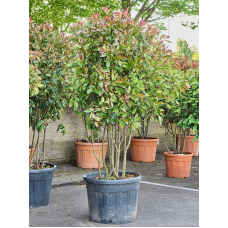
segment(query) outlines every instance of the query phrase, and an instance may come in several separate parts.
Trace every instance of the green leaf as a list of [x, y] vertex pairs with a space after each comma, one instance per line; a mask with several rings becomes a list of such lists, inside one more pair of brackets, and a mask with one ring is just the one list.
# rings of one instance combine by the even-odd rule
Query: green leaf
[[74, 104], [74, 110], [76, 110], [77, 112], [78, 107], [78, 103], [75, 99]]
[[69, 107], [72, 107], [74, 103], [74, 98], [71, 98], [69, 103]]

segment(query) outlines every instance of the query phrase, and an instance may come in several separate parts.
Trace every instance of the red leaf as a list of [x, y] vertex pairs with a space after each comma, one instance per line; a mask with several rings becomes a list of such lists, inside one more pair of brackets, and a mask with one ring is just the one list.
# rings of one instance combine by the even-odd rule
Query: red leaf
[[114, 12], [114, 14], [118, 16], [120, 13], [121, 12]]
[[104, 7], [102, 7], [102, 8], [107, 15], [109, 11], [108, 9], [108, 6]]
[[142, 25], [146, 24], [146, 22], [142, 20], [141, 22], [141, 26], [144, 26]]
[[129, 8], [130, 7], [128, 7], [125, 12], [125, 17], [127, 17], [128, 12]]
[[109, 20], [109, 17], [108, 16], [104, 17], [107, 19], [105, 20]]

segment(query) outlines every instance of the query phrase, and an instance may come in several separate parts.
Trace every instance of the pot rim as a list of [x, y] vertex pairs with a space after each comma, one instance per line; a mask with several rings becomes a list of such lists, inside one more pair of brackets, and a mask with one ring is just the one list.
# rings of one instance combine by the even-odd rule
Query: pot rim
[[144, 141], [148, 142], [149, 141], [159, 141], [159, 138], [153, 137], [147, 137], [147, 139], [135, 139], [134, 136], [130, 138], [132, 139], [130, 140], [135, 141]]
[[[189, 135], [191, 136], [186, 136], [186, 138], [189, 137], [195, 137], [195, 135]], [[176, 138], [177, 137], [180, 135], [176, 134]], [[184, 137], [182, 134], [181, 137]]]
[[[134, 174], [138, 174], [139, 176], [132, 178], [128, 179], [114, 180], [103, 180], [95, 179], [88, 177], [87, 176], [87, 175], [92, 174], [95, 176], [98, 176], [98, 172], [94, 172], [92, 173], [88, 173], [84, 175], [83, 174], [83, 179], [87, 182], [95, 184], [106, 185], [118, 185], [131, 183], [140, 181], [142, 178], [141, 174], [133, 172], [127, 172], [125, 173]], [[100, 173], [103, 175], [107, 173], [104, 171]], [[118, 172], [121, 173], [122, 175], [122, 172]]]
[[52, 168], [40, 169], [29, 169], [29, 173], [39, 173], [50, 172], [54, 172], [52, 171], [56, 169], [56, 165], [54, 165], [50, 163], [43, 163], [45, 164], [53, 166]]
[[193, 154], [192, 152], [184, 152], [184, 154], [171, 154], [167, 151], [162, 153], [165, 155], [163, 156], [174, 156], [172, 157], [184, 156], [182, 155], [189, 157], [191, 156], [192, 158]]
[[[76, 145], [87, 145], [89, 146], [92, 145], [90, 146], [94, 145], [92, 143], [84, 142], [76, 142], [76, 140], [72, 142]], [[106, 141], [105, 140], [104, 145], [107, 145], [108, 143], [108, 141]], [[100, 147], [101, 145], [102, 147], [102, 142], [99, 142]], [[94, 143], [95, 146], [98, 145], [98, 143]]]

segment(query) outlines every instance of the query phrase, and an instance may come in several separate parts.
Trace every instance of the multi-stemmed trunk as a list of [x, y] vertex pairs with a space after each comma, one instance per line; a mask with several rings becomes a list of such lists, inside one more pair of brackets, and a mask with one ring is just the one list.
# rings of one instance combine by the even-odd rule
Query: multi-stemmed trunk
[[[167, 123], [165, 126], [165, 141], [168, 152], [171, 153], [168, 147], [168, 133], [171, 133], [173, 137], [173, 147], [174, 153], [178, 154], [180, 150], [181, 141], [183, 140], [183, 145], [182, 149], [180, 153], [183, 153], [185, 148], [185, 143], [188, 132], [190, 132], [190, 129], [188, 129], [184, 130], [183, 128], [179, 127], [175, 124], [173, 124]], [[178, 130], [178, 139], [176, 142], [177, 131]]]
[[[126, 166], [126, 159], [127, 151], [130, 145], [131, 138], [133, 130], [130, 130], [129, 138], [127, 140], [127, 135], [128, 127], [125, 125], [121, 130], [119, 123], [117, 123], [113, 125], [107, 124], [105, 124], [103, 133], [102, 148], [103, 165], [105, 169], [106, 173], [106, 178], [109, 179], [112, 177], [119, 178], [119, 166], [121, 149], [121, 145], [123, 142], [123, 162], [122, 173], [122, 177], [125, 178]], [[104, 140], [106, 133], [107, 135], [108, 142], [109, 148], [109, 170], [105, 163], [104, 152]], [[101, 170], [100, 166], [101, 162], [100, 156], [96, 154], [93, 146], [94, 155], [98, 161], [98, 168], [99, 178], [102, 178], [101, 174]], [[91, 129], [92, 143], [94, 145], [93, 132]], [[101, 152], [99, 148], [99, 155], [100, 155]]]
[[146, 139], [147, 137], [148, 131], [148, 127], [150, 118], [148, 117], [149, 118], [145, 118], [141, 117], [141, 126], [138, 131], [138, 132], [140, 139]]
[[[31, 152], [29, 158], [29, 164], [31, 163], [32, 159], [36, 151], [36, 169], [38, 169], [41, 163], [41, 168], [42, 168], [44, 164], [45, 154], [45, 146], [46, 132], [47, 124], [45, 124], [43, 139], [43, 149], [41, 155], [40, 152], [39, 147], [40, 135], [40, 131], [37, 131], [38, 133], [37, 137], [34, 151], [33, 152], [35, 138], [36, 130], [36, 124], [39, 122], [40, 118], [40, 110], [39, 105], [38, 107], [36, 103], [35, 109], [35, 113], [33, 125], [33, 134], [31, 148]], [[45, 112], [46, 113], [42, 113], [42, 117], [43, 116], [47, 113]], [[42, 163], [40, 162], [42, 161]]]

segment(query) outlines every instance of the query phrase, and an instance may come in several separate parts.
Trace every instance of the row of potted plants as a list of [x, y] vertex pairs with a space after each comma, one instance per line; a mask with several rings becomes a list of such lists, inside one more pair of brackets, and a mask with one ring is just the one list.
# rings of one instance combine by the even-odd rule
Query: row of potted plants
[[[83, 150], [88, 151], [85, 146], [92, 147], [92, 154], [87, 155], [93, 162], [92, 166], [98, 168], [98, 172], [85, 175], [84, 179], [86, 183], [89, 206], [89, 216], [92, 221], [103, 223], [126, 223], [136, 219], [138, 189], [141, 175], [136, 173], [127, 173], [126, 166], [127, 151], [131, 144], [132, 159], [139, 154], [143, 155], [140, 161], [148, 162], [155, 160], [155, 155], [146, 160], [142, 160], [146, 157], [142, 150], [137, 152], [135, 142], [142, 140], [145, 148], [147, 142], [152, 141], [147, 137], [149, 121], [158, 120], [165, 129], [166, 137], [170, 126], [174, 124], [179, 131], [179, 139], [183, 138], [183, 148], [184, 152], [186, 135], [188, 130], [198, 131], [197, 112], [189, 109], [188, 105], [194, 103], [189, 101], [193, 94], [197, 101], [196, 92], [193, 87], [195, 78], [197, 74], [195, 69], [179, 69], [178, 61], [172, 57], [172, 53], [165, 44], [168, 37], [161, 34], [157, 28], [144, 22], [135, 22], [128, 16], [128, 9], [115, 12], [110, 16], [108, 7], [104, 7], [104, 11], [107, 16], [103, 17], [98, 13], [93, 15], [85, 22], [79, 22], [72, 25], [70, 35], [54, 32], [50, 24], [36, 26], [30, 21], [30, 65], [31, 70], [30, 77], [30, 123], [35, 136], [37, 131], [37, 140], [34, 145], [34, 136], [32, 141], [30, 161], [30, 174], [36, 173], [51, 173], [47, 178], [47, 184], [50, 191], [55, 166], [44, 163], [45, 157], [45, 133], [50, 119], [60, 118], [61, 112], [66, 105], [73, 106], [76, 114], [80, 114], [84, 122], [85, 128], [85, 140], [75, 140], [76, 158], [78, 167], [90, 168], [87, 163], [80, 163], [80, 157], [85, 156]], [[50, 199], [50, 192], [41, 195], [49, 195], [44, 203], [35, 190], [39, 179], [30, 175], [30, 208], [48, 204]], [[44, 131], [42, 157], [39, 152], [39, 137], [42, 130]], [[106, 149], [109, 154], [109, 165], [105, 164]], [[139, 136], [133, 138], [132, 133], [138, 129]], [[34, 154], [36, 154], [35, 164], [31, 162]], [[65, 133], [64, 124], [58, 127]], [[179, 152], [180, 142], [179, 140], [177, 148], [174, 152]], [[123, 166], [120, 167], [121, 154], [123, 158]], [[114, 212], [111, 208], [115, 206], [118, 209]], [[131, 210], [122, 210], [122, 208], [131, 208]], [[105, 172], [100, 171], [103, 166]], [[109, 201], [109, 206], [104, 204]], [[42, 181], [47, 177], [41, 177]], [[53, 167], [48, 169], [46, 166]]]

